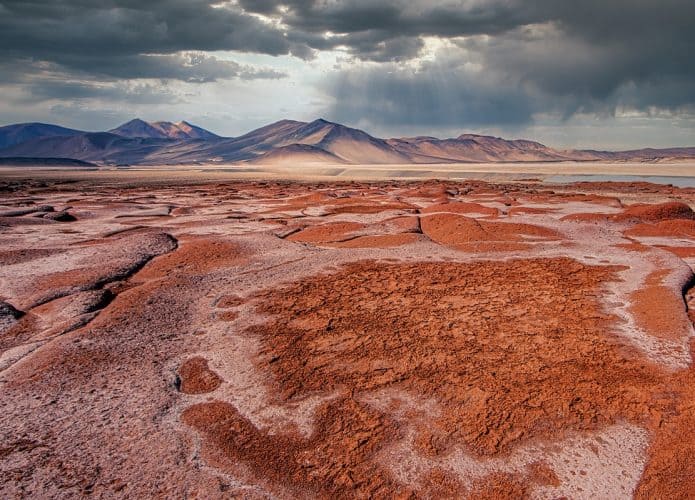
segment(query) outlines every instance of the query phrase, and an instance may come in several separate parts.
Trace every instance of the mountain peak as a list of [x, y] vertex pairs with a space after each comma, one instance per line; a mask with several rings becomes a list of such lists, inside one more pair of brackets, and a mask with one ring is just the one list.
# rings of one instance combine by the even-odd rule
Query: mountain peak
[[199, 139], [212, 140], [220, 137], [213, 133], [184, 121], [176, 123], [165, 121], [147, 122], [139, 118], [135, 118], [108, 132], [124, 137], [131, 138], [151, 138], [174, 139]]
[[150, 138], [164, 138], [166, 135], [149, 123], [139, 118], [135, 118], [109, 131], [110, 133], [124, 137], [133, 138], [139, 137]]

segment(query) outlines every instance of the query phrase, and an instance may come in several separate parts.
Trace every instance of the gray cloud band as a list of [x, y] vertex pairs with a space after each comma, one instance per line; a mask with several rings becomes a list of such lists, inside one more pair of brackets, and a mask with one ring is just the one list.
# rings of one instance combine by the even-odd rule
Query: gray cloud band
[[[5, 81], [23, 72], [36, 84], [41, 77], [36, 64], [54, 64], [65, 76], [98, 79], [174, 79], [197, 84], [224, 79], [281, 78], [282, 72], [223, 61], [206, 52], [224, 50], [310, 59], [316, 52], [340, 48], [359, 61], [372, 61], [377, 66], [348, 68], [327, 78], [323, 88], [338, 101], [330, 110], [338, 120], [369, 112], [382, 122], [404, 120], [445, 123], [456, 116], [456, 123], [526, 123], [534, 113], [553, 112], [569, 116], [574, 112], [611, 113], [620, 105], [643, 109], [655, 106], [677, 112], [690, 112], [695, 102], [695, 29], [695, 3], [688, 0], [589, 0], [569, 3], [551, 0], [431, 1], [415, 0], [289, 1], [245, 0], [226, 3], [204, 0], [72, 0], [36, 2], [0, 0], [0, 77]], [[460, 49], [419, 66], [421, 71], [410, 72], [399, 64], [417, 58], [424, 46], [423, 37], [447, 38]], [[339, 99], [357, 102], [367, 94], [374, 100], [363, 108], [341, 104]], [[479, 71], [467, 69], [466, 62], [474, 62]], [[436, 79], [425, 72], [436, 72]]]

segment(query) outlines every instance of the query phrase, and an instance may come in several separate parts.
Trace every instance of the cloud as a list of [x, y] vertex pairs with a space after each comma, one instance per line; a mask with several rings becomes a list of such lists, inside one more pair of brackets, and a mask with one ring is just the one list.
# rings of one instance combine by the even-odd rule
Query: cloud
[[695, 79], [688, 74], [642, 73], [641, 77], [624, 77], [624, 65], [633, 64], [618, 58], [610, 51], [597, 51], [582, 42], [557, 37], [555, 27], [534, 27], [533, 33], [517, 31], [495, 39], [476, 37], [444, 47], [431, 59], [408, 65], [394, 63], [351, 65], [337, 71], [322, 83], [322, 92], [332, 100], [324, 113], [334, 121], [377, 126], [380, 130], [397, 129], [405, 126], [439, 128], [477, 128], [494, 126], [509, 130], [550, 120], [558, 125], [576, 115], [593, 115], [598, 118], [608, 118], [631, 111], [647, 115], [665, 115], [693, 119], [695, 107]]
[[[323, 84], [322, 89], [334, 102], [326, 113], [335, 119], [356, 122], [359, 118], [382, 126], [415, 123], [430, 125], [486, 126], [492, 124], [507, 127], [533, 123], [540, 116], [560, 117], [565, 120], [577, 114], [592, 114], [598, 117], [610, 117], [627, 110], [690, 116], [695, 105], [695, 64], [691, 61], [695, 48], [695, 31], [688, 20], [695, 18], [695, 4], [682, 0], [659, 2], [618, 0], [571, 3], [542, 0], [491, 2], [441, 2], [437, 5], [421, 2], [405, 3], [393, 1], [370, 5], [359, 2], [310, 3], [293, 9], [294, 15], [305, 14], [304, 20], [298, 23], [308, 29], [318, 29], [318, 25], [353, 31], [343, 37], [355, 58], [370, 62], [394, 61], [399, 56], [412, 61], [407, 64], [354, 64], [344, 67]], [[395, 36], [407, 37], [439, 36], [445, 47], [424, 61], [416, 49], [385, 58], [371, 46]], [[390, 8], [395, 17], [377, 14]], [[356, 42], [366, 37], [372, 45]], [[329, 20], [321, 21], [319, 13], [327, 15]], [[368, 12], [371, 7], [373, 16], [357, 14]]]
[[[23, 85], [37, 101], [64, 100], [66, 104], [90, 99], [112, 102], [122, 99], [176, 103], [179, 95], [169, 90], [164, 82], [218, 89], [215, 99], [222, 98], [225, 80], [264, 80], [254, 87], [265, 89], [270, 83], [285, 91], [298, 82], [285, 74], [304, 76], [304, 70], [322, 74], [317, 90], [333, 103], [325, 112], [335, 120], [393, 125], [511, 127], [532, 124], [548, 116], [564, 121], [579, 115], [603, 119], [627, 112], [692, 119], [695, 102], [695, 29], [695, 3], [690, 0], [586, 0], [577, 3], [552, 0], [211, 0], [0, 0], [0, 85]], [[286, 57], [266, 68], [244, 63], [260, 59], [258, 55]], [[273, 109], [281, 110], [286, 104], [274, 96], [288, 93], [268, 91], [268, 100], [278, 99]], [[242, 53], [232, 61], [220, 56], [220, 51]], [[331, 70], [335, 58], [340, 58], [340, 70]]]
[[[488, 71], [502, 73], [509, 79], [517, 80], [554, 96], [571, 96], [587, 105], [615, 104], [624, 86], [659, 86], [671, 80], [678, 81], [686, 80], [695, 84], [695, 67], [690, 60], [690, 51], [695, 49], [695, 36], [691, 34], [673, 38], [673, 34], [664, 35], [664, 39], [657, 41], [648, 37], [635, 39], [631, 36], [600, 41], [588, 30], [582, 34], [577, 26], [569, 28], [557, 22], [526, 26], [497, 37], [471, 37], [457, 43], [475, 56]], [[672, 105], [695, 103], [695, 91], [671, 96]], [[648, 106], [656, 104], [647, 99], [642, 102], [632, 103], [641, 106]], [[669, 83], [663, 89], [668, 90]]]
[[240, 78], [245, 80], [260, 79], [274, 79], [283, 78], [287, 74], [268, 68], [258, 68], [247, 65], [242, 65], [234, 61], [222, 60], [202, 52], [186, 52], [182, 53], [163, 55], [151, 54], [105, 58], [95, 57], [90, 60], [81, 58], [77, 61], [64, 60], [62, 64], [79, 72], [81, 66], [88, 62], [90, 74], [107, 79], [162, 79], [177, 80], [193, 83], [206, 83], [224, 79]]
[[39, 101], [65, 101], [98, 100], [102, 102], [126, 102], [137, 105], [142, 104], [152, 105], [161, 104], [176, 104], [182, 102], [182, 98], [177, 94], [163, 85], [122, 83], [109, 83], [105, 84], [88, 82], [70, 81], [41, 80], [22, 86], [23, 90], [26, 94], [24, 101], [35, 103]]
[[409, 125], [428, 127], [440, 127], [469, 125], [482, 126], [500, 123], [519, 125], [530, 122], [539, 105], [534, 98], [526, 94], [523, 88], [489, 73], [474, 69], [447, 58], [441, 58], [435, 61], [428, 62], [415, 69], [403, 68], [396, 64], [384, 65], [370, 65], [337, 73], [324, 83], [324, 92], [333, 97], [331, 106], [325, 112], [331, 119], [352, 123], [364, 122], [385, 128]]
[[255, 68], [216, 58], [206, 52], [224, 50], [275, 55], [295, 53], [310, 56], [310, 48], [289, 40], [282, 31], [233, 5], [219, 5], [203, 0], [151, 0], [143, 3], [130, 0], [67, 0], [52, 2], [28, 2], [24, 0], [0, 0], [3, 14], [0, 18], [0, 59], [5, 63], [23, 64], [27, 73], [37, 64], [52, 65], [77, 74], [91, 75], [95, 77], [177, 79], [192, 82], [207, 82], [223, 79], [279, 78], [286, 75], [268, 68]]
[[164, 54], [195, 50], [201, 51], [234, 50], [274, 55], [289, 54], [292, 47], [278, 28], [246, 13], [232, 4], [221, 4], [204, 0], [152, 0], [145, 2], [130, 0], [68, 0], [52, 2], [28, 2], [24, 0], [3, 0], [2, 5], [10, 14], [0, 19], [0, 46], [6, 55], [31, 55], [32, 57], [60, 62], [63, 54], [107, 57], [151, 53]]
[[0, 54], [4, 61], [28, 59], [58, 64], [75, 71], [102, 73], [125, 78], [169, 78], [205, 82], [220, 78], [281, 77], [269, 69], [235, 68], [234, 63], [196, 55], [201, 60], [192, 66], [186, 55], [222, 50], [313, 59], [317, 51], [343, 50], [360, 61], [401, 62], [421, 57], [425, 36], [458, 41], [479, 52], [493, 71], [502, 67], [552, 93], [567, 93], [562, 87], [578, 87], [590, 97], [604, 98], [621, 85], [666, 75], [695, 77], [695, 65], [691, 62], [695, 47], [695, 32], [692, 28], [695, 6], [691, 0], [588, 0], [581, 2], [558, 2], [554, 0], [387, 0], [335, 0], [329, 1], [307, 0], [219, 2], [215, 0], [65, 0], [53, 2], [28, 2], [24, 0], [0, 0], [5, 15], [0, 17]]

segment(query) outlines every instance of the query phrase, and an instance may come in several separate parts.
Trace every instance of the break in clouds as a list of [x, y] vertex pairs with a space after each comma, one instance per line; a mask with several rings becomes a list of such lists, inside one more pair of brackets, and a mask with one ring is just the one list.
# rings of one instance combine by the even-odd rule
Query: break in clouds
[[[0, 109], [7, 121], [20, 121], [24, 109], [28, 119], [59, 122], [62, 110], [85, 111], [81, 125], [89, 125], [92, 117], [118, 108], [146, 117], [169, 106], [172, 115], [187, 113], [192, 105], [222, 133], [240, 132], [262, 119], [307, 118], [303, 112], [388, 133], [410, 127], [425, 133], [454, 129], [529, 130], [547, 123], [565, 123], [578, 117], [599, 128], [616, 119], [680, 128], [685, 141], [695, 128], [695, 3], [688, 0], [587, 0], [579, 3], [548, 0], [439, 1], [303, 0], [279, 2], [263, 0], [214, 1], [200, 0], [0, 0], [0, 85], [6, 98]], [[258, 114], [242, 106], [244, 100], [253, 102], [253, 88], [263, 89], [263, 98], [256, 95]], [[233, 130], [224, 130], [224, 116], [232, 116]]]

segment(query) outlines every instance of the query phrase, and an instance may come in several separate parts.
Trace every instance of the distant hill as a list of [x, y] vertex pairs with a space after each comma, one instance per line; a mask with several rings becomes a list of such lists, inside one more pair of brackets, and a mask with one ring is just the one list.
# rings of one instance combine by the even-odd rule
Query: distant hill
[[[228, 146], [241, 145], [244, 149], [257, 153], [274, 148], [282, 148], [292, 145], [306, 145], [322, 150], [336, 157], [340, 162], [357, 163], [400, 163], [408, 161], [407, 157], [389, 145], [385, 140], [375, 138], [360, 130], [319, 119], [309, 123], [288, 121], [278, 122], [252, 132], [235, 140]], [[306, 153], [307, 149], [301, 149], [301, 153]]]
[[83, 134], [85, 132], [54, 125], [39, 123], [22, 123], [0, 127], [0, 150], [18, 144], [31, 140], [41, 138], [59, 136], [66, 137]]
[[562, 161], [572, 159], [570, 155], [553, 149], [536, 142], [525, 140], [507, 140], [495, 137], [470, 134], [465, 134], [455, 138], [443, 140], [431, 137], [421, 137], [394, 139], [387, 141], [396, 149], [407, 153], [413, 159], [425, 157], [439, 159], [445, 162], [477, 162], [522, 161]]
[[11, 157], [0, 158], [0, 166], [14, 166], [18, 167], [35, 166], [49, 166], [82, 167], [96, 167], [97, 165], [79, 160], [68, 158], [51, 158]]
[[95, 132], [67, 137], [48, 137], [31, 140], [0, 151], [0, 157], [52, 157], [71, 158], [91, 162], [114, 163], [139, 163], [146, 160], [149, 155], [155, 153], [173, 141], [165, 139], [129, 138], [106, 132]]
[[386, 139], [374, 137], [361, 130], [320, 119], [310, 122], [283, 120], [260, 128], [238, 137], [222, 137], [187, 122], [150, 122], [134, 119], [107, 132], [86, 132], [52, 125], [36, 123], [12, 125], [0, 128], [0, 158], [64, 158], [99, 164], [122, 164], [139, 165], [229, 163], [247, 162], [277, 164], [307, 163], [342, 164], [410, 164], [504, 162], [609, 161], [653, 161], [695, 158], [695, 148], [644, 149], [618, 152], [587, 150], [558, 150], [530, 140], [510, 140], [485, 135], [465, 134], [447, 139], [426, 136]]

